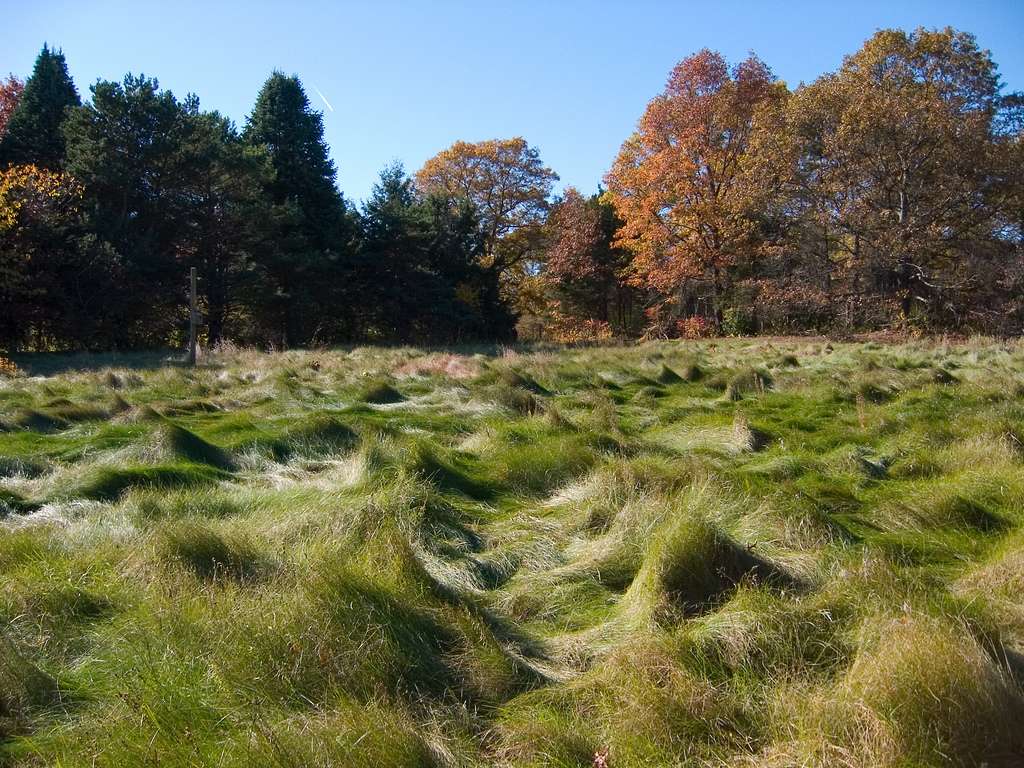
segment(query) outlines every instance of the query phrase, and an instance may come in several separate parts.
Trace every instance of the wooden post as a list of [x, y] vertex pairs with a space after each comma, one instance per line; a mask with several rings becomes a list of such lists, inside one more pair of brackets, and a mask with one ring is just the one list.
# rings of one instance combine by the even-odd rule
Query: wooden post
[[190, 319], [189, 334], [188, 361], [191, 366], [195, 366], [197, 362], [197, 330], [198, 322], [197, 299], [197, 270], [193, 266], [190, 271]]

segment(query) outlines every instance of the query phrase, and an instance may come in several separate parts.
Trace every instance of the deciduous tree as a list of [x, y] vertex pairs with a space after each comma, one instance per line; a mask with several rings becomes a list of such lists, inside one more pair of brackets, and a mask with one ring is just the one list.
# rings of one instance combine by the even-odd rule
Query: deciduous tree
[[574, 188], [570, 186], [553, 206], [547, 224], [549, 243], [543, 272], [544, 278], [561, 315], [610, 324], [620, 333], [632, 330], [633, 289], [626, 284], [626, 273], [629, 263], [629, 253], [613, 244], [621, 224], [610, 201], [601, 192], [586, 199]]
[[[634, 279], [638, 285], [652, 288], [676, 304], [689, 303], [691, 307], [677, 307], [677, 311], [700, 310], [719, 313], [719, 300], [727, 286], [730, 268], [750, 254], [757, 244], [759, 211], [756, 182], [745, 173], [746, 155], [759, 110], [768, 102], [784, 98], [785, 87], [775, 80], [767, 66], [754, 56], [731, 68], [719, 53], [704, 50], [681, 61], [671, 73], [665, 91], [650, 102], [635, 133], [624, 143], [607, 178], [611, 199], [624, 223], [618, 242], [634, 254]], [[696, 284], [704, 287], [695, 297], [690, 289]]]
[[927, 314], [960, 313], [959, 299], [969, 295], [984, 270], [985, 254], [991, 254], [993, 209], [989, 204], [991, 187], [997, 180], [992, 128], [998, 105], [998, 77], [989, 53], [979, 48], [972, 35], [947, 28], [943, 30], [880, 30], [834, 74], [825, 76], [795, 94], [789, 109], [789, 133], [797, 144], [798, 178], [805, 193], [814, 199], [813, 209], [829, 252], [836, 252], [855, 276], [854, 291], [895, 295], [905, 317], [917, 309]]
[[485, 238], [483, 265], [500, 273], [505, 273], [520, 263], [536, 244], [536, 235], [545, 218], [553, 183], [558, 179], [557, 174], [543, 164], [537, 149], [529, 146], [522, 137], [504, 140], [493, 140], [471, 143], [460, 141], [428, 160], [415, 176], [416, 185], [425, 194], [441, 195], [454, 200], [465, 199], [470, 201], [477, 211]]
[[24, 89], [24, 83], [13, 75], [9, 75], [6, 80], [0, 81], [0, 140], [1, 142], [12, 113], [19, 102]]

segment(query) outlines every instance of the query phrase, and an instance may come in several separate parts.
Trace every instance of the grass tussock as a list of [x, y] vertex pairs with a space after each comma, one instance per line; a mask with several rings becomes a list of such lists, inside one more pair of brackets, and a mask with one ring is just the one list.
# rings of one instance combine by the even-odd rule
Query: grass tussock
[[379, 405], [394, 404], [402, 401], [406, 398], [386, 379], [377, 379], [368, 382], [362, 386], [358, 393], [357, 399], [361, 402], [369, 404]]
[[44, 375], [9, 379], [0, 393], [0, 762], [18, 768], [40, 765], [419, 766], [482, 768], [693, 766], [819, 767], [1010, 766], [1020, 763], [1024, 709], [1024, 457], [1019, 386], [1024, 346], [1012, 341], [854, 343], [808, 339], [733, 339], [614, 347], [433, 351], [405, 348], [264, 352], [224, 346], [194, 370], [121, 355], [116, 368], [48, 355]]
[[261, 558], [253, 545], [241, 537], [223, 535], [204, 523], [189, 521], [177, 521], [164, 525], [156, 534], [155, 548], [159, 558], [166, 562], [186, 568], [205, 579], [229, 578], [242, 580], [254, 577], [261, 569]]
[[749, 395], [762, 394], [772, 388], [774, 383], [773, 377], [765, 371], [752, 368], [745, 368], [734, 374], [728, 381], [725, 391], [725, 398], [729, 400], [738, 400]]
[[224, 478], [224, 473], [203, 464], [181, 463], [158, 465], [141, 465], [122, 467], [102, 467], [92, 471], [72, 492], [72, 496], [103, 501], [115, 500], [128, 490], [137, 488], [156, 489], [169, 489], [191, 487], [199, 487], [213, 483]]
[[234, 468], [235, 462], [230, 453], [177, 424], [167, 423], [158, 430], [156, 438], [157, 449], [172, 459], [181, 459], [198, 464], [205, 464], [227, 470]]

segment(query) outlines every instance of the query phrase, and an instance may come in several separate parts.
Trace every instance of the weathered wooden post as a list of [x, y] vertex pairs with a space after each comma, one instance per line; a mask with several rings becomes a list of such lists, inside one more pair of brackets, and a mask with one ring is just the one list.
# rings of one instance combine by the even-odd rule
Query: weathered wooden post
[[197, 330], [198, 322], [197, 299], [197, 270], [193, 266], [190, 271], [190, 321], [189, 334], [188, 361], [191, 366], [195, 366], [197, 362]]

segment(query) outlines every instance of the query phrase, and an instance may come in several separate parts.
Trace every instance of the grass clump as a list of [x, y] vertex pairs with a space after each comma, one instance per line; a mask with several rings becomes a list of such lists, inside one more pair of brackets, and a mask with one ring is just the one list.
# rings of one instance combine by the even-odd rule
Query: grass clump
[[691, 361], [686, 363], [680, 368], [678, 374], [682, 380], [692, 383], [701, 381], [705, 376], [705, 371], [695, 362]]
[[489, 395], [497, 404], [516, 414], [523, 415], [532, 415], [540, 409], [540, 404], [536, 397], [529, 391], [523, 388], [502, 383], [490, 388]]
[[285, 460], [296, 454], [308, 456], [323, 456], [346, 451], [354, 447], [359, 442], [359, 434], [348, 424], [331, 414], [315, 413], [304, 417], [288, 426], [285, 431], [283, 437], [275, 441], [272, 447], [275, 457], [281, 460]]
[[54, 707], [61, 700], [57, 683], [53, 678], [43, 672], [27, 658], [5, 636], [0, 636], [0, 739], [4, 740], [28, 731], [31, 713]]
[[548, 394], [547, 390], [528, 374], [511, 368], [502, 368], [499, 373], [499, 381], [508, 387], [524, 390], [536, 395]]
[[360, 402], [377, 405], [392, 404], [403, 401], [405, 398], [387, 379], [374, 379], [364, 384], [360, 389], [358, 393], [357, 398]]
[[157, 447], [170, 458], [176, 458], [199, 464], [205, 464], [227, 470], [235, 468], [235, 462], [232, 456], [225, 450], [205, 440], [194, 433], [177, 424], [168, 422], [158, 429], [156, 440]]
[[765, 371], [749, 368], [745, 368], [734, 374], [728, 381], [725, 391], [725, 399], [730, 400], [738, 400], [749, 394], [762, 394], [772, 388], [774, 382], [770, 374]]
[[120, 467], [102, 467], [95, 470], [74, 489], [72, 495], [78, 497], [103, 501], [117, 500], [125, 491], [133, 488], [170, 489], [185, 487], [199, 487], [213, 483], [226, 478], [226, 473], [206, 465], [183, 462], [159, 465], [140, 465]]
[[674, 370], [663, 364], [652, 378], [659, 384], [666, 385], [676, 384], [684, 381], [684, 377]]
[[666, 607], [676, 609], [688, 616], [700, 614], [714, 609], [741, 583], [794, 587], [797, 581], [778, 567], [756, 554], [752, 548], [740, 545], [709, 521], [698, 514], [678, 517], [666, 527], [648, 555], [636, 586], [637, 591], [646, 590]]
[[185, 567], [204, 579], [226, 578], [243, 580], [254, 577], [261, 569], [261, 558], [251, 543], [237, 536], [225, 536], [204, 523], [191, 521], [177, 521], [164, 525], [156, 534], [155, 547], [159, 558], [167, 562]]
[[13, 490], [0, 486], [0, 517], [7, 514], [27, 514], [39, 508], [39, 504], [23, 497], [22, 495]]
[[880, 626], [869, 628], [876, 636], [865, 640], [865, 646], [854, 662], [844, 683], [845, 700], [840, 699], [839, 707], [850, 707], [842, 720], [833, 723], [846, 725], [844, 736], [856, 745], [858, 733], [848, 733], [852, 724], [869, 719], [862, 727], [866, 734], [878, 729], [892, 752], [930, 764], [976, 765], [990, 760], [995, 765], [1013, 755], [1024, 754], [1024, 732], [1018, 727], [1024, 714], [1024, 699], [1006, 670], [983, 650], [967, 627], [925, 617], [911, 616], [882, 621]]
[[3, 423], [8, 430], [23, 430], [46, 434], [56, 432], [67, 428], [69, 424], [66, 420], [50, 412], [29, 408], [23, 408], [16, 412], [13, 417]]

